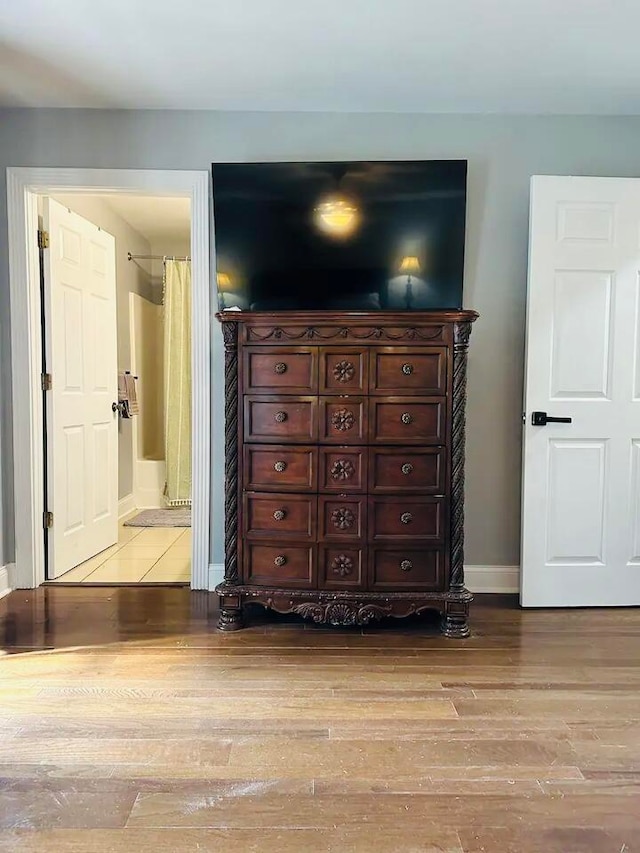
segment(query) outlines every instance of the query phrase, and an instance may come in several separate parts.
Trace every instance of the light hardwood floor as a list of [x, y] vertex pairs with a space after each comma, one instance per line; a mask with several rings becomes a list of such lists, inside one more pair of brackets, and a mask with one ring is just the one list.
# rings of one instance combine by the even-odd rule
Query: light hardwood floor
[[331, 630], [284, 618], [255, 615], [247, 630], [226, 636], [215, 631], [215, 596], [176, 588], [50, 588], [15, 592], [0, 601], [0, 690], [0, 850], [57, 853], [180, 853], [195, 851], [309, 853], [434, 853], [629, 853], [640, 850], [640, 610], [519, 611], [513, 598], [480, 597], [472, 609], [472, 637], [463, 642], [444, 639], [428, 619], [357, 630]]

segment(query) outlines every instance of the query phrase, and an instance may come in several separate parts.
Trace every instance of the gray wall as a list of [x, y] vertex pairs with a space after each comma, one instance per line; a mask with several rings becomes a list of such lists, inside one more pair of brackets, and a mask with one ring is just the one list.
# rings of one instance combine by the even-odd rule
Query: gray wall
[[[126, 254], [150, 254], [150, 243], [114, 211], [105, 199], [95, 196], [54, 193], [53, 198], [113, 236], [115, 240], [116, 266], [118, 370], [122, 371], [131, 369], [131, 348], [129, 294], [133, 291], [154, 302], [149, 262], [129, 262]], [[123, 499], [133, 493], [133, 421], [119, 419], [118, 454], [118, 496]]]
[[[180, 169], [208, 169], [212, 160], [281, 160], [467, 158], [469, 162], [468, 229], [464, 303], [482, 314], [472, 335], [469, 376], [466, 563], [481, 565], [514, 565], [519, 561], [519, 514], [521, 417], [529, 180], [532, 174], [572, 174], [610, 176], [640, 176], [640, 118], [452, 116], [384, 114], [141, 112], [17, 110], [0, 112], [0, 180], [4, 185], [6, 166], [57, 166]], [[0, 206], [0, 390], [2, 435], [4, 544], [0, 564], [12, 558], [9, 415], [8, 302], [5, 193], [2, 185]], [[212, 560], [221, 561], [222, 500], [221, 487], [221, 446], [216, 433], [213, 448], [212, 518], [216, 543]], [[213, 368], [214, 412], [218, 420], [223, 378], [218, 330], [214, 325]]]

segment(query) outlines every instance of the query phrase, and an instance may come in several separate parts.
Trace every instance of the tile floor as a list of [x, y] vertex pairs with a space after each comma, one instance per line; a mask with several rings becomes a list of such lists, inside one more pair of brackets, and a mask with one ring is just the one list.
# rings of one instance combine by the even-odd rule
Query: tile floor
[[60, 576], [54, 583], [108, 584], [137, 583], [189, 583], [191, 564], [191, 528], [144, 528], [123, 526], [129, 515], [120, 521], [118, 543]]

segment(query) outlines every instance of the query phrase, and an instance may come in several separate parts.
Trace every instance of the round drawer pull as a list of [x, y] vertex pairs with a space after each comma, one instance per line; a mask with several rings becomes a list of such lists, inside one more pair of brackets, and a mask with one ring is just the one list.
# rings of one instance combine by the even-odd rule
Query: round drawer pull
[[284, 461], [276, 461], [274, 465], [274, 470], [277, 472], [281, 473], [285, 471], [288, 464]]
[[279, 521], [283, 521], [286, 516], [286, 511], [282, 509], [277, 509], [279, 510], [274, 511], [273, 516], [274, 520]]
[[408, 475], [412, 473], [414, 469], [413, 470], [413, 465], [410, 463], [405, 463], [401, 466], [401, 470], [404, 475]]
[[278, 567], [281, 567], [285, 565], [287, 561], [286, 557], [283, 555], [278, 555], [274, 560], [274, 565]]
[[405, 512], [401, 514], [400, 519], [403, 524], [409, 524], [413, 519], [413, 515], [409, 512]]
[[408, 412], [404, 412], [401, 416], [401, 420], [403, 424], [411, 424], [413, 421], [413, 416]]
[[412, 364], [408, 363], [404, 363], [402, 366], [402, 370], [403, 374], [407, 375], [411, 375], [412, 374], [414, 369]]
[[274, 416], [274, 420], [278, 423], [282, 423], [286, 421], [287, 419], [287, 413], [283, 411], [277, 411]]
[[413, 567], [413, 565], [411, 561], [405, 559], [400, 562], [400, 568], [403, 572], [407, 572], [411, 570]]
[[275, 364], [274, 368], [274, 372], [277, 374], [283, 374], [287, 371], [287, 367], [286, 363], [282, 362], [279, 362]]

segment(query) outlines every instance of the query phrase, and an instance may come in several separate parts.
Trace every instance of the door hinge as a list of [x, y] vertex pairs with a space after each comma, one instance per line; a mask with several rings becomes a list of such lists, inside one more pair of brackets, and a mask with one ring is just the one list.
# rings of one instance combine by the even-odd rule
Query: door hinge
[[52, 388], [52, 374], [48, 373], [41, 373], [41, 386], [43, 391], [50, 391]]
[[53, 526], [53, 513], [50, 511], [45, 511], [43, 514], [43, 525], [44, 529], [51, 529]]
[[42, 230], [38, 230], [38, 245], [39, 249], [45, 249], [49, 248], [49, 232]]

